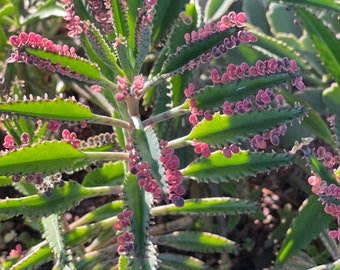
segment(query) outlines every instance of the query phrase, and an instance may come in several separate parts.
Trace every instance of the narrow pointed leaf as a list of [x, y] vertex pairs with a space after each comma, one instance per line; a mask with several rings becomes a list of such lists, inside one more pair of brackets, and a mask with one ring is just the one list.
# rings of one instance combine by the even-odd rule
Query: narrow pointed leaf
[[[294, 219], [280, 250], [276, 262], [276, 266], [280, 267], [284, 266], [286, 261], [292, 256], [304, 248], [317, 236], [325, 229], [327, 228], [332, 217], [326, 214], [323, 209], [324, 207], [315, 195], [312, 195], [309, 199], [305, 201], [302, 207], [298, 216]], [[307, 223], [308, 225], [308, 229], [306, 229]]]
[[[316, 17], [313, 13], [304, 9], [296, 9], [296, 11], [303, 25], [306, 29], [309, 35], [313, 41], [316, 49], [317, 49], [321, 60], [337, 82], [340, 84], [340, 56], [338, 52], [340, 45], [340, 41], [330, 29], [325, 26], [321, 20]], [[339, 9], [340, 9], [340, 5], [338, 4]]]
[[151, 193], [146, 192], [138, 186], [138, 181], [135, 175], [128, 174], [126, 178], [123, 193], [124, 191], [124, 197], [128, 208], [133, 209], [132, 224], [132, 231], [135, 237], [134, 244], [135, 248], [134, 253], [134, 259], [132, 259], [131, 264], [132, 266], [140, 268], [151, 264], [154, 259], [153, 256], [149, 257], [146, 256], [147, 250], [151, 249], [150, 245], [148, 233], [150, 211], [153, 198]]
[[252, 111], [248, 113], [229, 116], [225, 115], [220, 115], [220, 113], [215, 113], [212, 120], [208, 121], [204, 119], [198, 124], [197, 124], [186, 138], [188, 140], [196, 139], [200, 142], [204, 142], [216, 146], [222, 146], [223, 144], [234, 143], [247, 139], [255, 134], [262, 133], [278, 126], [281, 124], [286, 123], [294, 119], [302, 117], [306, 112], [305, 108], [298, 107], [294, 108], [284, 108], [259, 111]]
[[206, 22], [219, 20], [218, 19], [221, 17], [226, 14], [231, 5], [236, 1], [234, 0], [209, 0], [206, 5], [206, 8], [204, 12], [204, 21]]
[[134, 142], [142, 160], [148, 162], [148, 166], [150, 169], [153, 177], [157, 180], [163, 191], [165, 194], [167, 191], [167, 187], [166, 181], [164, 177], [165, 173], [162, 163], [158, 160], [161, 155], [160, 148], [157, 136], [156, 135], [152, 128], [148, 127], [144, 130], [146, 131], [134, 129], [132, 133], [135, 140]]
[[333, 83], [332, 85], [324, 90], [322, 96], [323, 94], [323, 101], [325, 104], [329, 113], [337, 115], [337, 117], [340, 117], [340, 88], [338, 84], [337, 83]]
[[189, 199], [185, 200], [184, 207], [179, 208], [172, 204], [162, 206], [154, 207], [151, 212], [154, 216], [165, 215], [179, 215], [177, 214], [186, 215], [236, 215], [249, 213], [259, 211], [259, 206], [257, 203], [244, 200], [226, 197], [211, 197], [213, 198], [193, 199]]
[[167, 266], [174, 267], [170, 269], [181, 269], [200, 270], [206, 270], [209, 268], [203, 262], [197, 259], [192, 257], [175, 254], [167, 253], [162, 253], [158, 255], [158, 258], [161, 262], [161, 266]]
[[181, 232], [177, 231], [170, 234], [155, 237], [155, 242], [160, 245], [170, 246], [177, 249], [186, 251], [205, 252], [236, 252], [238, 248], [237, 247], [236, 243], [224, 237], [215, 234], [204, 232], [187, 232], [183, 231]]
[[146, 56], [148, 55], [151, 39], [151, 33], [150, 28], [147, 24], [146, 26], [139, 30], [140, 32], [137, 37], [136, 44], [136, 49], [137, 53], [135, 62], [134, 73], [137, 76], [140, 72]]
[[51, 249], [52, 249], [55, 256], [62, 262], [66, 257], [64, 244], [60, 229], [60, 225], [59, 223], [60, 221], [57, 215], [58, 214], [52, 214], [44, 218], [42, 216], [41, 221], [44, 233], [44, 236], [47, 240]]
[[34, 248], [30, 250], [25, 254], [23, 258], [22, 258], [11, 267], [11, 269], [33, 269], [37, 267], [50, 260], [53, 255], [52, 251], [48, 245], [47, 245], [36, 248]]
[[205, 158], [201, 157], [182, 170], [183, 176], [200, 181], [210, 181], [218, 183], [242, 178], [247, 176], [254, 175], [257, 173], [269, 171], [284, 166], [289, 165], [293, 160], [294, 156], [289, 154], [269, 153], [265, 153], [241, 151], [239, 154], [233, 154], [231, 158], [226, 158], [221, 151], [216, 151], [209, 156], [211, 157]]
[[252, 95], [256, 95], [259, 89], [263, 89], [277, 86], [283, 83], [292, 79], [297, 76], [287, 72], [288, 73], [275, 74], [252, 78], [245, 78], [241, 80], [237, 80], [229, 82], [225, 84], [210, 85], [203, 88], [197, 92], [191, 98], [196, 99], [197, 103], [196, 108], [206, 110], [209, 109], [218, 108], [222, 106], [225, 101], [234, 102], [241, 100]]
[[121, 185], [123, 181], [124, 177], [124, 165], [122, 161], [118, 161], [113, 163], [109, 162], [104, 164], [103, 167], [94, 169], [86, 175], [82, 183], [84, 186], [88, 187], [92, 187], [106, 185], [112, 186], [115, 185]]
[[71, 71], [87, 78], [93, 80], [97, 81], [101, 79], [100, 71], [97, 65], [85, 59], [81, 58], [74, 58], [43, 50], [34, 49], [26, 48], [25, 50], [30, 54], [31, 54], [45, 60], [49, 59], [53, 64], [60, 63], [62, 67], [69, 67]]
[[310, 7], [318, 8], [322, 8], [335, 11], [335, 12], [339, 13], [340, 11], [340, 6], [339, 2], [332, 0], [298, 0], [300, 1], [292, 0], [271, 0], [269, 1], [297, 5], [295, 6], [300, 6], [306, 8], [312, 8]]
[[86, 188], [77, 183], [78, 182], [65, 182], [65, 185], [61, 188], [62, 187], [57, 187], [52, 190], [52, 194], [49, 198], [44, 194], [30, 196], [18, 198], [9, 198], [0, 200], [0, 215], [4, 214], [9, 216], [22, 215], [30, 217], [39, 217], [49, 215], [53, 213], [64, 211], [69, 209], [80, 202], [81, 200], [102, 195], [108, 194], [111, 192], [107, 189], [97, 188]]
[[112, 6], [114, 23], [115, 27], [115, 31], [119, 37], [120, 35], [126, 38], [129, 36], [129, 30], [127, 20], [127, 15], [123, 5], [122, 1], [111, 1]]
[[[242, 30], [242, 28], [233, 27], [223, 32], [216, 33], [207, 39], [201, 40], [194, 44], [182, 45], [181, 49], [176, 53], [171, 55], [165, 62], [161, 71], [162, 74], [171, 73], [175, 72], [182, 68], [183, 66], [187, 65], [190, 61], [195, 59], [215, 46], [223, 42], [224, 38], [237, 34], [238, 31]], [[184, 42], [184, 36], [183, 39]]]
[[94, 118], [94, 114], [91, 112], [90, 108], [82, 104], [69, 99], [64, 99], [58, 98], [53, 100], [43, 100], [21, 101], [13, 101], [4, 103], [0, 103], [0, 113], [12, 115], [13, 114], [36, 117], [37, 118], [57, 120], [72, 121], [88, 120]]
[[[85, 158], [85, 154], [68, 143], [56, 141], [47, 141], [42, 143], [36, 144], [22, 148], [13, 152], [10, 152], [0, 157], [0, 173], [3, 175], [16, 174], [14, 173], [22, 174], [26, 174], [40, 172], [44, 174], [52, 174], [58, 172], [64, 171], [73, 166], [77, 162], [83, 161]], [[88, 165], [91, 161], [87, 161]]]

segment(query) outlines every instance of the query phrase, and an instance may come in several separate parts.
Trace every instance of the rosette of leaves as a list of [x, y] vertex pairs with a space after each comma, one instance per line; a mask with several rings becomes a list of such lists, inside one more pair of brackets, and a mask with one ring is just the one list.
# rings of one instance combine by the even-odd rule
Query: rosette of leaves
[[[236, 80], [225, 83], [204, 85], [189, 98], [185, 98], [184, 91], [190, 82], [196, 79], [195, 69], [244, 44], [254, 42], [256, 38], [247, 31], [243, 14], [229, 13], [224, 19], [219, 19], [221, 10], [216, 8], [219, 1], [210, 1], [207, 7], [210, 15], [203, 20], [203, 10], [195, 2], [162, 0], [158, 1], [99, 1], [101, 5], [94, 5], [93, 1], [63, 1], [70, 16], [66, 17], [73, 35], [77, 34], [87, 57], [80, 57], [74, 48], [58, 45], [34, 33], [22, 33], [11, 38], [11, 42], [16, 48], [7, 62], [19, 62], [60, 74], [62, 79], [80, 80], [81, 92], [106, 111], [107, 115], [95, 114], [93, 109], [72, 99], [25, 97], [21, 94], [1, 100], [0, 112], [7, 117], [4, 121], [7, 131], [13, 137], [16, 147], [0, 155], [0, 173], [5, 184], [13, 184], [24, 196], [17, 198], [8, 198], [0, 201], [1, 219], [21, 214], [39, 223], [44, 239], [38, 244], [30, 246], [28, 252], [21, 258], [8, 260], [7, 268], [31, 268], [53, 259], [54, 267], [74, 269], [105, 268], [117, 265], [121, 269], [154, 269], [158, 267], [168, 269], [203, 269], [210, 267], [192, 256], [181, 256], [173, 252], [162, 252], [161, 246], [169, 247], [190, 253], [207, 253], [212, 252], [229, 253], [238, 251], [238, 245], [224, 236], [195, 228], [196, 216], [237, 215], [259, 212], [257, 203], [240, 198], [218, 197], [213, 196], [194, 199], [184, 194], [184, 206], [180, 208], [168, 203], [167, 184], [165, 180], [160, 148], [161, 140], [166, 139], [169, 146], [179, 151], [193, 145], [195, 140], [210, 145], [213, 152], [209, 157], [198, 157], [193, 154], [185, 156], [180, 151], [181, 167], [180, 172], [184, 178], [184, 184], [188, 185], [189, 181], [225, 183], [261, 172], [277, 169], [293, 162], [294, 156], [280, 150], [276, 153], [271, 151], [255, 152], [249, 147], [248, 140], [258, 133], [264, 133], [304, 116], [307, 110], [300, 106], [269, 107], [255, 109], [242, 114], [226, 115], [219, 112], [225, 101], [237, 102], [246, 98], [253, 100], [259, 89], [271, 88], [276, 93], [278, 88], [299, 78], [300, 74], [294, 71], [282, 70], [251, 77], [243, 76]], [[113, 129], [116, 141], [89, 147], [85, 144], [79, 147], [47, 131], [47, 120], [64, 122], [85, 122], [95, 125], [106, 125]], [[14, 183], [17, 175], [42, 174], [46, 182], [49, 175], [78, 170], [101, 163], [89, 173], [78, 183], [72, 180], [52, 190], [50, 196], [37, 192], [32, 184]], [[161, 202], [155, 202], [151, 193], [144, 190], [138, 183], [138, 178], [130, 170], [129, 141], [131, 137], [142, 161], [147, 163], [152, 176], [162, 190]], [[61, 220], [63, 213], [87, 198], [119, 194], [123, 196], [106, 203], [65, 227]], [[116, 231], [113, 226], [118, 220], [118, 213], [127, 208], [133, 212], [130, 230], [134, 237], [132, 250], [126, 254], [117, 254]], [[182, 124], [190, 113], [190, 99], [197, 99], [197, 109], [214, 111], [211, 121], [200, 119], [195, 127]], [[189, 220], [178, 218], [178, 224], [168, 223], [176, 226], [165, 233], [157, 232], [157, 226], [167, 227], [167, 223], [153, 225], [153, 217], [157, 218], [164, 215], [190, 216]], [[227, 159], [219, 149], [230, 144], [239, 144], [243, 150]], [[216, 24], [206, 22], [212, 17], [227, 24], [226, 29], [216, 29]], [[24, 131], [30, 135], [30, 142], [23, 144], [20, 136]], [[101, 92], [90, 92], [88, 85], [101, 85]], [[141, 103], [152, 110], [150, 117], [144, 113]], [[143, 77], [144, 82], [142, 86], [135, 84]], [[209, 31], [206, 35], [194, 36], [203, 31]], [[120, 85], [123, 77], [124, 86]]]

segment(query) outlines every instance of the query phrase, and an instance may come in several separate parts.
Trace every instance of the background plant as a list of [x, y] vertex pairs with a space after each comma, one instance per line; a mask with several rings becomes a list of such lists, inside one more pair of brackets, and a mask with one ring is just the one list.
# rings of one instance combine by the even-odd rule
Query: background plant
[[[146, 1], [127, 2], [75, 1], [64, 1], [66, 25], [70, 35], [80, 42], [84, 52], [69, 46], [59, 46], [57, 41], [70, 41], [66, 38], [44, 39], [41, 35], [22, 29], [8, 40], [16, 48], [7, 60], [8, 63], [21, 62], [60, 74], [60, 78], [51, 75], [49, 83], [52, 88], [44, 94], [12, 87], [0, 105], [0, 109], [5, 115], [3, 123], [8, 133], [3, 145], [7, 150], [0, 158], [3, 185], [12, 185], [22, 193], [21, 197], [2, 200], [0, 209], [3, 220], [22, 214], [29, 219], [30, 225], [42, 232], [45, 239], [26, 244], [27, 253], [22, 256], [19, 245], [6, 260], [5, 267], [15, 269], [34, 267], [52, 259], [53, 265], [63, 268], [116, 267], [130, 269], [178, 268], [201, 269], [209, 267], [208, 257], [197, 260], [201, 253], [220, 252], [223, 267], [228, 264], [228, 255], [240, 250], [238, 244], [226, 238], [240, 220], [240, 214], [256, 213], [258, 218], [263, 218], [256, 202], [245, 199], [231, 180], [242, 178], [288, 165], [293, 161], [295, 152], [287, 153], [297, 138], [288, 138], [282, 143], [279, 138], [286, 133], [287, 124], [296, 119], [301, 120], [308, 112], [298, 102], [306, 107], [310, 94], [300, 97], [291, 94], [297, 89], [304, 89], [301, 74], [308, 87], [323, 87], [337, 80], [336, 69], [330, 69], [330, 77], [320, 83], [318, 79], [326, 73], [311, 47], [301, 47], [316, 63], [314, 69], [310, 68], [292, 48], [269, 35], [244, 26], [245, 13], [227, 12], [232, 2], [209, 1], [204, 10], [196, 2]], [[337, 145], [319, 112], [310, 109], [303, 123], [336, 151]], [[98, 196], [103, 196], [103, 205], [66, 225], [63, 213], [81, 201]], [[322, 225], [305, 232], [297, 245], [288, 245], [291, 249], [278, 257], [277, 266], [285, 264], [288, 258], [328, 226], [328, 220], [324, 214]], [[283, 245], [284, 251], [290, 238], [299, 233], [305, 224], [304, 215], [310, 218], [315, 211], [322, 214], [322, 206], [314, 198], [308, 210], [301, 211]], [[333, 55], [337, 40], [330, 38], [328, 48], [319, 48], [321, 59], [326, 67], [334, 65], [326, 56]], [[318, 19], [307, 10], [297, 7], [296, 11], [303, 22], [322, 27]], [[88, 107], [72, 98], [53, 95], [71, 86], [79, 98], [86, 98]], [[251, 1], [243, 1], [250, 23], [257, 24], [250, 11]], [[228, 223], [220, 217], [217, 229], [212, 228], [214, 221], [211, 217], [228, 215]], [[81, 134], [87, 125], [96, 130], [94, 135]], [[339, 6], [331, 3], [321, 7], [337, 11]], [[208, 192], [200, 192], [197, 187], [210, 183]], [[180, 255], [169, 247], [186, 251], [186, 255]], [[214, 190], [214, 183], [218, 184], [225, 192]], [[324, 97], [332, 103], [332, 92]], [[13, 80], [14, 69], [6, 73]], [[161, 217], [165, 215], [175, 217], [174, 221]], [[312, 42], [318, 43], [318, 36], [313, 36]], [[83, 136], [85, 140], [80, 140], [76, 133]], [[81, 82], [75, 84], [67, 78]], [[22, 64], [10, 64], [16, 68]], [[314, 1], [317, 8], [322, 4]], [[294, 125], [295, 133], [299, 125]]]

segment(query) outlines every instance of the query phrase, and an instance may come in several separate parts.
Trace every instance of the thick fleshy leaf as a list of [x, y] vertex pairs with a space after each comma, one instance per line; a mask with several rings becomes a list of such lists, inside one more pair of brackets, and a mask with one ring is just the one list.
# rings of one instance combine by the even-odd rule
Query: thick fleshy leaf
[[75, 101], [70, 99], [65, 99], [57, 98], [53, 100], [46, 100], [42, 99], [40, 100], [18, 101], [12, 101], [4, 103], [0, 103], [0, 113], [11, 115], [15, 114], [45, 119], [72, 121], [88, 120], [94, 118], [94, 114], [92, 114], [90, 108]]
[[230, 7], [235, 1], [236, 0], [209, 0], [206, 5], [206, 7], [204, 11], [204, 20], [205, 22], [214, 21], [225, 15]]
[[132, 132], [133, 137], [135, 146], [138, 151], [142, 161], [147, 161], [153, 177], [157, 180], [159, 184], [162, 188], [164, 193], [167, 194], [167, 186], [166, 181], [164, 177], [165, 173], [162, 163], [158, 160], [161, 155], [158, 139], [153, 129], [148, 127], [144, 130], [140, 130], [134, 129]]
[[[190, 61], [195, 59], [215, 46], [223, 42], [224, 38], [237, 34], [238, 31], [242, 30], [242, 28], [234, 27], [222, 32], [217, 32], [213, 35], [206, 39], [198, 41], [194, 44], [182, 45], [180, 50], [169, 57], [165, 62], [161, 71], [162, 74], [172, 73], [177, 71], [190, 62]], [[183, 40], [184, 42], [184, 37]]]
[[60, 216], [59, 218], [57, 214], [51, 214], [49, 215], [41, 218], [41, 222], [44, 234], [44, 236], [46, 239], [48, 243], [54, 254], [60, 263], [58, 266], [65, 268], [66, 266], [64, 263], [67, 256], [65, 252], [66, 251], [61, 231], [61, 221]]
[[216, 151], [209, 156], [211, 157], [205, 158], [201, 157], [182, 170], [183, 176], [194, 179], [198, 181], [210, 181], [218, 183], [242, 178], [246, 176], [255, 175], [256, 173], [269, 171], [284, 166], [289, 165], [293, 160], [293, 155], [288, 154], [251, 152], [243, 151], [237, 154], [233, 154], [231, 158], [226, 158], [221, 151]]
[[151, 41], [151, 32], [150, 27], [147, 25], [141, 29], [139, 29], [140, 33], [139, 32], [137, 37], [136, 44], [136, 57], [135, 61], [134, 74], [137, 75], [140, 73], [143, 64], [146, 56], [148, 54]]
[[336, 114], [339, 118], [340, 116], [340, 88], [338, 84], [337, 83], [333, 83], [332, 85], [323, 91], [323, 101], [325, 104], [329, 113], [334, 114]]
[[[305, 247], [317, 236], [325, 229], [327, 228], [332, 217], [326, 214], [323, 209], [324, 207], [315, 195], [312, 195], [309, 199], [305, 201], [302, 207], [301, 207], [299, 215], [294, 219], [280, 250], [276, 262], [276, 267], [281, 267], [285, 265], [285, 263], [290, 257], [298, 252]], [[308, 225], [308, 229], [306, 229], [307, 223]]]
[[151, 214], [156, 216], [165, 215], [224, 215], [234, 215], [245, 214], [255, 212], [260, 210], [259, 205], [255, 202], [233, 198], [225, 197], [211, 197], [213, 198], [193, 199], [189, 199], [185, 200], [184, 206], [179, 208], [172, 204], [161, 206], [155, 207], [151, 209]]
[[[296, 10], [301, 22], [306, 29], [309, 35], [313, 41], [316, 49], [317, 49], [320, 56], [320, 58], [335, 80], [340, 84], [340, 56], [338, 52], [340, 45], [340, 41], [331, 30], [324, 25], [322, 21], [309, 11], [300, 8]], [[338, 3], [338, 7], [340, 11], [340, 6]]]
[[181, 232], [177, 231], [170, 234], [163, 235], [159, 236], [154, 239], [157, 244], [162, 245], [170, 246], [180, 250], [202, 252], [225, 252], [227, 253], [232, 252], [236, 252], [238, 249], [236, 243], [224, 237], [215, 234], [204, 232], [188, 232], [183, 231]]
[[9, 217], [21, 214], [28, 217], [37, 217], [46, 216], [55, 213], [65, 211], [77, 204], [82, 200], [88, 198], [115, 193], [113, 188], [86, 188], [77, 183], [78, 182], [65, 182], [63, 187], [57, 187], [52, 190], [52, 195], [48, 197], [44, 194], [35, 195], [18, 198], [9, 198], [0, 200], [0, 215], [6, 215]]
[[[45, 142], [22, 148], [13, 152], [9, 152], [4, 155], [0, 156], [0, 173], [3, 175], [16, 174], [25, 174], [41, 172], [44, 174], [52, 174], [58, 172], [64, 171], [73, 166], [76, 162], [83, 161], [85, 157], [85, 154], [68, 143], [56, 141], [45, 141]], [[87, 163], [91, 163], [90, 159]]]
[[307, 113], [307, 117], [306, 117], [301, 121], [303, 125], [313, 132], [314, 134], [322, 139], [334, 148], [338, 147], [337, 146], [335, 142], [331, 132], [328, 126], [319, 113], [314, 110], [307, 102], [300, 98], [296, 95], [289, 94], [288, 92], [284, 91], [280, 91], [280, 92], [284, 97], [287, 103], [291, 105], [292, 106], [297, 103], [300, 104], [306, 108], [309, 108]]
[[335, 12], [339, 13], [340, 11], [340, 6], [339, 2], [332, 0], [298, 0], [300, 1], [292, 0], [271, 0], [269, 1], [275, 2], [279, 2], [288, 4], [292, 4], [297, 6], [301, 6], [305, 8], [313, 8], [311, 7], [318, 8], [322, 8], [335, 11]]
[[311, 167], [311, 168], [321, 179], [327, 183], [327, 185], [334, 184], [339, 186], [339, 182], [336, 180], [335, 175], [330, 172], [315, 156], [311, 154], [309, 150], [305, 149], [303, 149], [303, 152], [307, 158], [308, 163]]
[[[174, 267], [169, 269], [182, 269], [203, 270], [207, 270], [208, 266], [204, 264], [204, 262], [192, 257], [175, 254], [167, 253], [162, 253], [158, 255], [158, 258], [161, 262], [161, 267], [167, 266], [172, 267]], [[168, 268], [163, 268], [166, 269]]]
[[198, 124], [197, 124], [186, 138], [187, 140], [191, 140], [195, 139], [200, 142], [204, 142], [214, 146], [221, 146], [225, 144], [234, 143], [247, 139], [255, 134], [262, 133], [294, 119], [300, 118], [305, 114], [306, 110], [300, 107], [294, 108], [287, 108], [273, 109], [261, 111], [252, 111], [248, 113], [229, 116], [225, 115], [220, 115], [220, 113], [215, 113], [212, 120], [208, 121], [204, 119]]
[[[149, 239], [148, 233], [150, 213], [153, 197], [151, 193], [145, 191], [138, 185], [138, 181], [135, 175], [129, 173], [126, 177], [123, 191], [126, 202], [128, 209], [133, 209], [132, 224], [132, 231], [135, 237], [134, 244], [135, 248], [134, 253], [134, 258], [130, 262], [132, 268], [136, 267], [145, 269], [149, 269], [149, 265], [157, 265], [157, 261], [154, 255], [154, 249]], [[151, 256], [146, 256], [148, 252]]]
[[241, 100], [252, 95], [256, 95], [259, 89], [264, 89], [277, 86], [286, 82], [298, 76], [287, 72], [288, 73], [275, 74], [252, 78], [244, 78], [241, 80], [237, 80], [229, 82], [225, 84], [210, 85], [203, 88], [197, 92], [191, 98], [196, 99], [197, 103], [196, 108], [206, 110], [209, 109], [218, 108], [222, 106], [225, 101], [234, 102]]
[[49, 59], [53, 64], [60, 63], [62, 67], [69, 67], [71, 71], [81, 75], [85, 77], [96, 81], [101, 79], [100, 71], [97, 65], [85, 59], [81, 58], [74, 58], [55, 53], [42, 50], [26, 48], [25, 50], [30, 54], [31, 54], [45, 60]]
[[110, 163], [105, 163], [102, 168], [97, 168], [88, 173], [85, 177], [82, 183], [84, 186], [88, 187], [92, 187], [106, 185], [111, 185], [109, 186], [117, 185], [121, 185], [123, 181], [124, 177], [124, 165], [122, 161], [116, 161], [118, 162]]

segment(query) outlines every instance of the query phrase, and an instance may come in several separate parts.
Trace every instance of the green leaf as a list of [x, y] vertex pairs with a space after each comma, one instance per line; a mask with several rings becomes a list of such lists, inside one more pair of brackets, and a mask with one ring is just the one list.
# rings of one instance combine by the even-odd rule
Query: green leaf
[[[41, 172], [44, 174], [52, 174], [57, 172], [64, 171], [73, 166], [77, 162], [85, 160], [85, 154], [68, 143], [56, 141], [45, 141], [45, 142], [28, 146], [13, 152], [9, 152], [4, 155], [0, 156], [0, 171], [2, 175], [16, 174], [25, 174]], [[92, 162], [89, 159], [88, 164]]]
[[175, 254], [167, 253], [162, 253], [158, 255], [158, 258], [161, 262], [161, 267], [168, 266], [174, 267], [170, 269], [181, 269], [200, 270], [204, 270], [208, 269], [208, 266], [204, 265], [205, 264], [201, 261], [195, 258], [187, 256]]
[[306, 117], [301, 121], [303, 125], [313, 132], [314, 134], [322, 139], [334, 148], [338, 148], [335, 142], [331, 132], [328, 126], [318, 112], [315, 111], [307, 102], [295, 95], [290, 94], [285, 91], [280, 91], [280, 92], [284, 97], [288, 104], [292, 106], [297, 103], [302, 105], [303, 107], [308, 108], [307, 117]]
[[326, 185], [334, 184], [338, 186], [339, 186], [339, 182], [336, 179], [335, 175], [328, 170], [315, 156], [311, 154], [309, 150], [303, 149], [303, 152], [307, 158], [308, 163], [313, 171], [314, 172], [323, 180], [328, 184]]
[[148, 55], [151, 39], [151, 31], [149, 25], [146, 25], [146, 26], [138, 30], [141, 31], [137, 34], [136, 47], [136, 51], [137, 51], [134, 70], [134, 74], [137, 75], [140, 73], [143, 64], [146, 56]]
[[146, 256], [149, 249], [152, 253], [151, 245], [152, 246], [148, 236], [149, 220], [151, 206], [153, 199], [152, 194], [141, 189], [139, 185], [138, 186], [138, 181], [135, 175], [129, 174], [126, 177], [123, 191], [126, 202], [128, 209], [133, 210], [132, 222], [132, 231], [135, 237], [134, 244], [135, 248], [134, 253], [134, 258], [131, 262], [131, 267], [139, 267], [135, 269], [142, 267], [144, 269], [149, 269], [148, 265], [156, 264], [154, 256]]
[[191, 178], [198, 181], [210, 181], [218, 183], [242, 178], [247, 176], [254, 175], [257, 173], [269, 171], [292, 163], [294, 156], [289, 154], [269, 153], [265, 153], [242, 151], [237, 154], [233, 154], [231, 158], [226, 158], [221, 151], [216, 151], [209, 156], [211, 157], [205, 158], [201, 157], [182, 170], [183, 177]]
[[[315, 46], [318, 51], [321, 60], [337, 82], [340, 84], [340, 56], [338, 52], [340, 46], [340, 42], [332, 31], [324, 25], [322, 21], [319, 19], [312, 13], [306, 10], [300, 8], [296, 10], [301, 22], [306, 29], [308, 33], [313, 41]], [[340, 5], [338, 5], [339, 9], [340, 11]]]
[[152, 208], [151, 214], [156, 216], [165, 215], [179, 215], [177, 214], [186, 215], [236, 215], [249, 213], [259, 211], [259, 206], [257, 203], [244, 200], [226, 197], [211, 197], [213, 198], [193, 199], [189, 199], [185, 200], [184, 207], [179, 208], [172, 204], [165, 205]]
[[34, 117], [39, 118], [48, 119], [69, 121], [73, 121], [88, 120], [94, 118], [94, 114], [92, 114], [90, 108], [75, 101], [70, 99], [65, 99], [57, 98], [53, 100], [48, 100], [40, 99], [42, 100], [18, 101], [13, 101], [4, 103], [0, 103], [0, 112], [6, 114], [10, 115], [15, 114]]
[[204, 11], [204, 21], [206, 22], [219, 20], [218, 19], [221, 17], [226, 14], [231, 5], [236, 1], [234, 0], [209, 0], [206, 5], [206, 7]]
[[45, 60], [49, 59], [53, 64], [60, 63], [62, 67], [69, 67], [71, 71], [86, 77], [86, 78], [98, 81], [101, 79], [100, 71], [97, 65], [83, 58], [77, 57], [79, 58], [74, 58], [43, 50], [27, 48], [25, 50], [30, 54], [38, 57]]
[[129, 30], [127, 22], [127, 16], [126, 11], [123, 6], [124, 4], [120, 1], [111, 1], [112, 7], [115, 30], [117, 36], [122, 36], [127, 38], [129, 35]]
[[52, 214], [44, 218], [42, 216], [41, 221], [44, 233], [44, 236], [48, 242], [50, 247], [53, 251], [54, 255], [57, 257], [58, 261], [60, 260], [62, 264], [63, 262], [67, 256], [65, 253], [65, 248], [63, 240], [59, 226], [60, 226], [59, 222], [60, 222], [59, 218], [56, 214]]
[[[323, 209], [325, 207], [318, 200], [318, 196], [312, 195], [309, 199], [305, 201], [302, 207], [298, 216], [294, 219], [280, 250], [276, 262], [276, 267], [282, 267], [289, 258], [307, 246], [313, 239], [317, 238], [322, 231], [327, 228], [330, 221], [332, 217], [326, 214]], [[308, 226], [308, 229], [305, 227]]]
[[287, 72], [287, 73], [274, 74], [252, 78], [244, 78], [240, 80], [231, 81], [225, 84], [219, 84], [206, 86], [195, 93], [191, 98], [196, 99], [197, 103], [196, 108], [205, 110], [222, 107], [222, 106], [225, 101], [234, 102], [241, 100], [252, 95], [256, 95], [259, 89], [263, 89], [277, 86], [286, 82], [292, 79], [297, 76]]
[[301, 107], [297, 107], [295, 108], [287, 108], [273, 109], [261, 111], [252, 111], [248, 113], [229, 116], [225, 115], [220, 115], [220, 113], [215, 113], [211, 122], [204, 119], [199, 123], [197, 124], [186, 138], [188, 140], [196, 139], [197, 141], [207, 143], [214, 146], [221, 146], [224, 144], [235, 143], [247, 139], [256, 134], [262, 133], [294, 119], [302, 117], [307, 110]]
[[293, 0], [269, 0], [272, 2], [279, 2], [288, 4], [292, 4], [298, 6], [300, 6], [306, 8], [313, 8], [311, 7], [318, 8], [322, 8], [335, 11], [337, 13], [339, 13], [340, 11], [340, 5], [337, 1], [331, 0], [297, 0], [299, 1]]
[[9, 198], [0, 200], [0, 215], [6, 215], [9, 217], [17, 215], [22, 215], [30, 217], [37, 217], [46, 216], [57, 212], [66, 211], [84, 199], [113, 193], [110, 188], [86, 188], [77, 183], [78, 182], [65, 182], [63, 187], [58, 187], [54, 188], [50, 197], [48, 197], [44, 194], [30, 196], [18, 198]]
[[162, 235], [155, 238], [155, 242], [160, 245], [170, 246], [177, 249], [186, 251], [205, 252], [223, 252], [227, 253], [232, 252], [236, 252], [238, 248], [236, 243], [224, 237], [214, 234], [206, 232], [188, 232], [183, 231], [181, 232], [177, 231], [170, 234]]
[[7, 186], [12, 184], [12, 179], [11, 177], [1, 176], [0, 177], [0, 187], [3, 186]]
[[159, 144], [157, 136], [152, 128], [146, 126], [145, 131], [136, 129], [132, 130], [132, 135], [134, 139], [135, 146], [138, 151], [142, 161], [147, 161], [153, 177], [157, 180], [166, 195], [167, 191], [167, 186], [166, 181], [164, 177], [165, 173], [162, 163], [159, 160], [161, 153]]
[[[233, 27], [222, 32], [217, 32], [208, 38], [203, 40], [200, 40], [193, 44], [182, 45], [179, 51], [173, 54], [171, 54], [165, 62], [161, 71], [162, 74], [173, 73], [179, 70], [184, 66], [188, 64], [192, 60], [198, 58], [201, 54], [205, 53], [215, 46], [223, 42], [224, 38], [229, 37], [238, 33], [243, 28]], [[184, 36], [183, 39], [184, 42]]]
[[336, 114], [339, 118], [340, 116], [340, 88], [338, 84], [336, 83], [332, 83], [331, 86], [325, 89], [322, 94], [324, 104], [326, 105], [328, 112], [332, 114]]
[[109, 162], [110, 163], [105, 163], [102, 168], [98, 168], [94, 169], [86, 175], [82, 183], [84, 186], [89, 187], [93, 187], [105, 185], [113, 186], [114, 185], [121, 185], [123, 181], [124, 177], [124, 165], [122, 161], [118, 161], [113, 163]]

